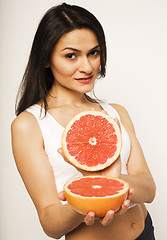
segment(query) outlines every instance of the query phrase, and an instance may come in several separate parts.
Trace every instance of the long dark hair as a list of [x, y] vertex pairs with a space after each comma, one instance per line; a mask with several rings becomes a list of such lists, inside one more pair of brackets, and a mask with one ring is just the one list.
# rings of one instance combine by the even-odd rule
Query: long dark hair
[[[64, 3], [63, 4], [53, 7], [46, 12], [39, 25], [35, 35], [31, 50], [29, 59], [22, 81], [17, 95], [16, 104], [16, 115], [18, 115], [30, 106], [40, 101], [44, 102], [45, 111], [47, 110], [47, 106], [46, 97], [54, 82], [54, 78], [50, 68], [46, 68], [46, 65], [50, 63], [51, 54], [55, 45], [63, 35], [75, 29], [87, 28], [92, 30], [96, 34], [100, 47], [100, 52], [101, 66], [99, 75], [103, 77], [105, 76], [106, 60], [106, 46], [105, 37], [103, 29], [101, 25], [94, 15], [85, 9], [81, 7]], [[92, 99], [85, 94], [86, 98], [90, 100]]]

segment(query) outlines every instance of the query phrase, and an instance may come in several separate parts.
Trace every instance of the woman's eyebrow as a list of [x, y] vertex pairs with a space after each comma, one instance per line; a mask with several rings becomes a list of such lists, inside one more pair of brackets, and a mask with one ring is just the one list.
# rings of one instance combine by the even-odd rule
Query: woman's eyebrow
[[96, 46], [89, 50], [91, 51], [95, 50], [101, 46], [99, 45]]
[[78, 52], [82, 52], [80, 50], [70, 47], [65, 47], [65, 48], [61, 50], [61, 52], [65, 50], [70, 50]]
[[[76, 49], [72, 47], [65, 47], [65, 48], [61, 50], [61, 52], [65, 50], [71, 50], [77, 52], [81, 52], [81, 50]], [[90, 51], [97, 49], [100, 45], [98, 45], [89, 50]]]

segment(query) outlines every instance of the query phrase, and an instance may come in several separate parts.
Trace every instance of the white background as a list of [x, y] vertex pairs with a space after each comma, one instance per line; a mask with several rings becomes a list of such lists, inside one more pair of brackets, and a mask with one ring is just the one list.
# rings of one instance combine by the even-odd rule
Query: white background
[[[105, 0], [101, 1], [93, 0], [72, 0], [67, 2], [83, 6], [95, 14], [102, 24], [105, 30], [108, 48], [108, 68], [106, 78], [98, 82], [95, 89], [96, 94], [99, 98], [118, 103], [126, 107], [134, 123], [137, 135], [145, 154], [148, 164], [153, 175], [157, 186], [156, 198], [152, 204], [146, 204], [152, 216], [155, 227], [156, 236], [158, 240], [166, 240], [166, 217], [167, 213], [166, 208], [167, 159], [166, 148], [167, 142], [166, 138], [167, 134], [167, 63], [167, 0]], [[30, 198], [16, 169], [11, 149], [10, 130], [10, 125], [15, 116], [14, 113], [14, 108], [16, 93], [26, 65], [34, 34], [41, 18], [48, 8], [60, 3], [60, 1], [50, 0], [0, 0], [0, 27], [1, 31], [0, 44], [0, 55], [1, 85], [0, 89], [1, 119], [1, 136], [0, 199], [0, 240], [12, 240], [49, 239], [42, 231], [35, 209]]]

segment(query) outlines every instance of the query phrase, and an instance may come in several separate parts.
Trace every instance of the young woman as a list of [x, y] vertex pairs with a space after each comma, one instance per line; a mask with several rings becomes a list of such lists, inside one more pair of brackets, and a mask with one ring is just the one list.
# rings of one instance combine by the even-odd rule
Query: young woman
[[[155, 184], [144, 157], [142, 150], [136, 137], [133, 125], [127, 112], [121, 105], [103, 103], [92, 99], [85, 94], [93, 90], [96, 79], [105, 76], [106, 58], [106, 47], [104, 33], [100, 23], [91, 13], [81, 7], [64, 4], [54, 7], [47, 12], [40, 23], [35, 36], [29, 60], [18, 95], [18, 99], [16, 107], [16, 118], [11, 125], [13, 151], [18, 170], [31, 197], [37, 210], [41, 224], [46, 234], [53, 238], [59, 238], [65, 235], [67, 240], [85, 240], [89, 239], [94, 240], [124, 240], [145, 239], [150, 240], [155, 239], [150, 216], [147, 211], [144, 203], [148, 203], [153, 201], [155, 194]], [[86, 173], [77, 169], [68, 163], [64, 157], [61, 148], [61, 138], [64, 127], [73, 116], [81, 111], [91, 109], [105, 111], [119, 122], [122, 133], [123, 143], [121, 155], [116, 162], [106, 169], [100, 172], [100, 174], [122, 178], [129, 183], [131, 188], [128, 197], [124, 202], [121, 209], [117, 212], [109, 211], [103, 219], [97, 219], [94, 213], [90, 212], [85, 216], [77, 212], [67, 203], [60, 200], [65, 200], [62, 190], [64, 183], [73, 178]]]

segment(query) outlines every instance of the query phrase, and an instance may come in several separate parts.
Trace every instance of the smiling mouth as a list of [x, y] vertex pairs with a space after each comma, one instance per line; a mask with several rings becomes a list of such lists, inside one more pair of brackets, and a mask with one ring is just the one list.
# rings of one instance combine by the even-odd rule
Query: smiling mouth
[[76, 78], [74, 79], [81, 83], [87, 83], [91, 82], [91, 81], [93, 77], [93, 74], [92, 76], [84, 78]]

